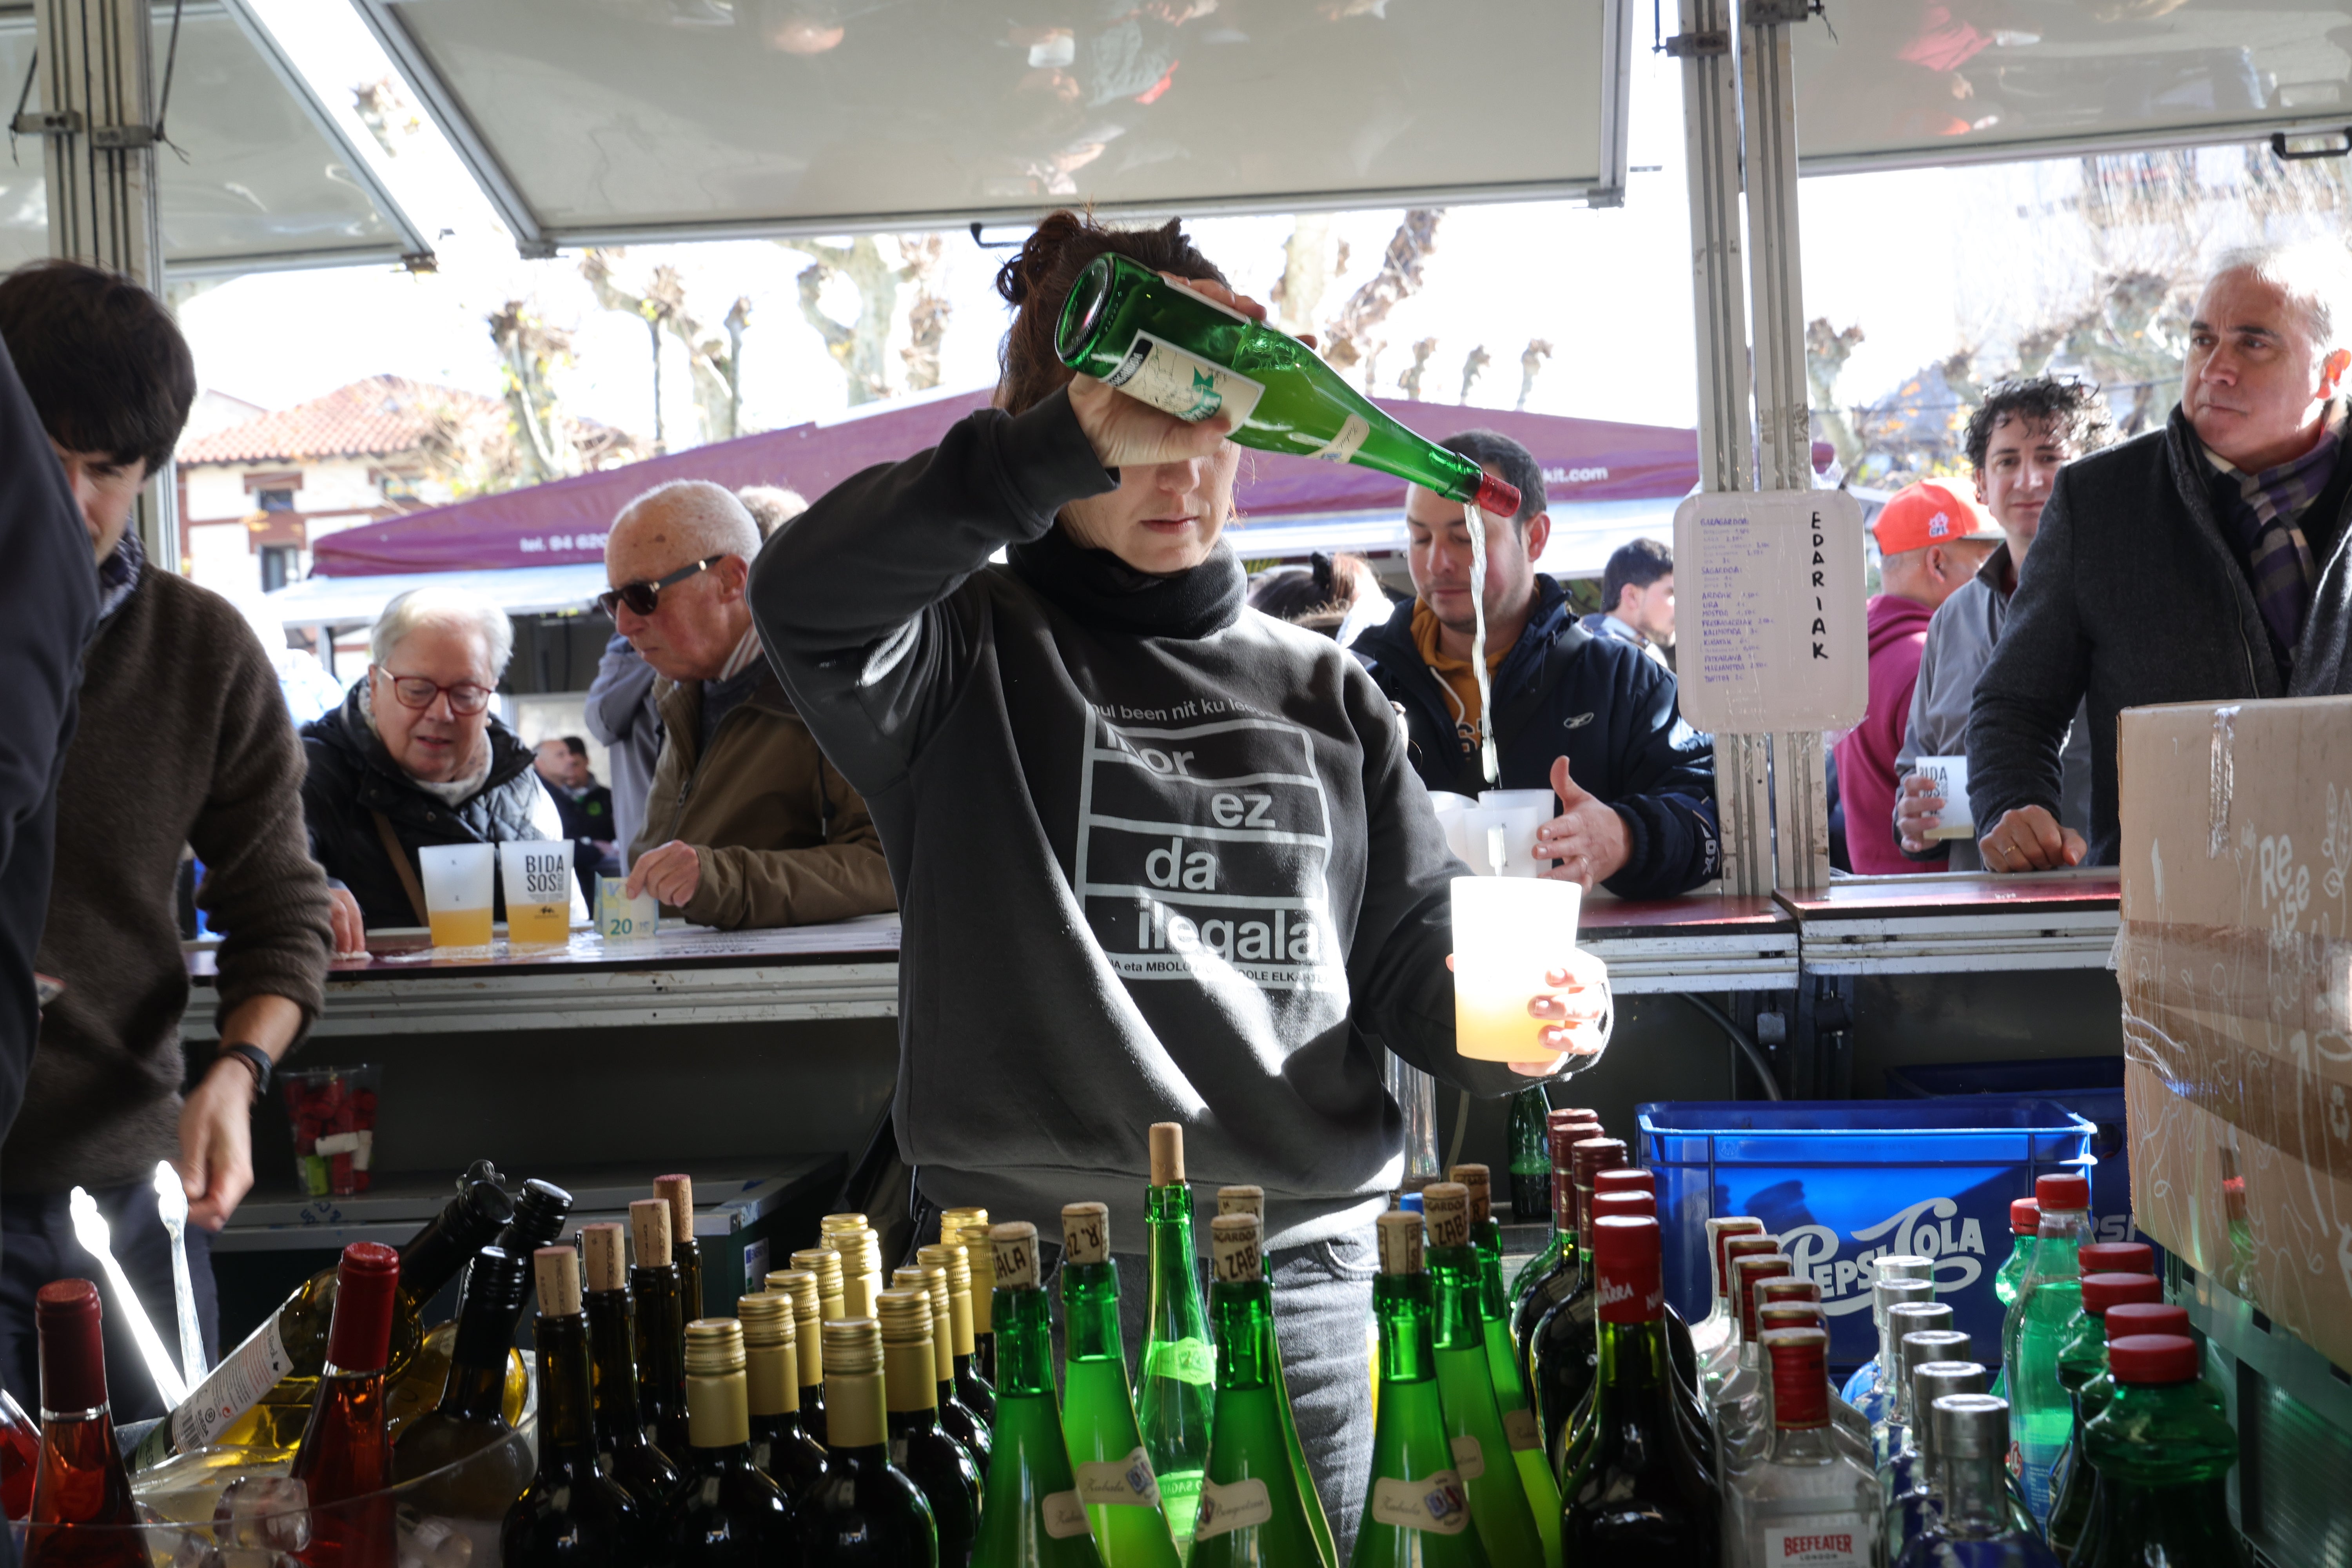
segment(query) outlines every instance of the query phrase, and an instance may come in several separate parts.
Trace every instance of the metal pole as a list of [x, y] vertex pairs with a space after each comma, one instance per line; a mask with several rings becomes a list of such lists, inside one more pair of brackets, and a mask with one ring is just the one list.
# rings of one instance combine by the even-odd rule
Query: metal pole
[[[1698, 327], [1699, 441], [1703, 488], [1713, 492], [1754, 489], [1740, 200], [1739, 81], [1734, 52], [1732, 0], [1678, 0], [1679, 33], [1665, 47], [1683, 62], [1687, 187], [1691, 222], [1695, 315]], [[1768, 894], [1774, 885], [1766, 736], [1760, 734], [1719, 734], [1714, 737], [1725, 888], [1736, 895]]]
[[[149, 0], [36, 0], [38, 106], [17, 128], [43, 136], [51, 254], [121, 273], [162, 298], [163, 273], [155, 190], [155, 90], [151, 49], [152, 19]], [[137, 524], [149, 558], [160, 570], [178, 571], [182, 561], [175, 477], [168, 462], [142, 493]]]

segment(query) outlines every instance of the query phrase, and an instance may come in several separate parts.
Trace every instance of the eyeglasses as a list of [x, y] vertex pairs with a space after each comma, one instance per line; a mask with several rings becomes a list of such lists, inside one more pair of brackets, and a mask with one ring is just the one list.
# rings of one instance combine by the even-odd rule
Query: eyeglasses
[[599, 595], [593, 603], [609, 616], [617, 605], [625, 605], [639, 616], [649, 616], [656, 613], [661, 592], [702, 572], [728, 557], [723, 552], [704, 558], [659, 579], [629, 583]]
[[446, 694], [453, 713], [468, 717], [485, 710], [494, 694], [492, 689], [470, 682], [442, 685], [422, 677], [403, 676], [385, 670], [384, 674], [396, 698], [406, 708], [420, 710], [429, 708], [438, 697]]

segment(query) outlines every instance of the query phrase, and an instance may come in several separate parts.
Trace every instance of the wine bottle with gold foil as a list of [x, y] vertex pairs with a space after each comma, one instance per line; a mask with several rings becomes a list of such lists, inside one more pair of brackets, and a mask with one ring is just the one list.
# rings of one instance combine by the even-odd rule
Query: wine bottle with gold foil
[[967, 1247], [959, 1241], [921, 1247], [918, 1249], [918, 1263], [926, 1268], [940, 1266], [947, 1270], [953, 1330], [953, 1364], [957, 1398], [978, 1417], [983, 1430], [994, 1418], [993, 1391], [975, 1367], [976, 1331], [972, 1298], [972, 1276]]
[[1150, 1127], [1150, 1184], [1147, 1195], [1150, 1277], [1147, 1338], [1140, 1363], [1135, 1402], [1144, 1446], [1158, 1482], [1164, 1509], [1180, 1552], [1189, 1546], [1213, 1427], [1214, 1357], [1203, 1310], [1192, 1225], [1192, 1198], [1186, 1179], [1181, 1123], [1162, 1122]]
[[635, 1200], [629, 1205], [634, 1262], [629, 1278], [635, 1310], [635, 1343], [642, 1420], [664, 1452], [681, 1456], [688, 1439], [685, 1394], [683, 1299], [670, 1232], [673, 1209], [667, 1199]]
[[792, 1268], [809, 1272], [816, 1278], [821, 1320], [830, 1321], [847, 1316], [841, 1256], [828, 1246], [793, 1252], [789, 1259]]
[[649, 1542], [679, 1478], [676, 1463], [650, 1437], [643, 1415], [635, 1366], [631, 1305], [626, 1279], [626, 1234], [621, 1224], [602, 1223], [581, 1228], [585, 1270], [583, 1308], [588, 1331], [596, 1448], [612, 1476], [629, 1493], [636, 1507], [641, 1536]]
[[931, 1511], [921, 1489], [890, 1461], [881, 1331], [872, 1319], [847, 1319], [825, 1323], [823, 1330], [828, 1419], [827, 1463], [824, 1472], [798, 1504], [794, 1532], [803, 1568], [939, 1568], [939, 1537]]
[[990, 1392], [992, 1401], [996, 1382], [995, 1347], [992, 1314], [994, 1283], [991, 1231], [984, 1211], [968, 1211], [981, 1214], [980, 1219], [960, 1222], [956, 1237], [964, 1245], [971, 1271], [974, 1344], [972, 1359], [976, 1375]]
[[822, 1471], [824, 1447], [809, 1436], [801, 1421], [797, 1327], [791, 1298], [777, 1291], [742, 1296], [737, 1303], [747, 1354], [747, 1379], [753, 1463], [796, 1500]]
[[935, 1313], [927, 1289], [895, 1287], [877, 1297], [885, 1361], [889, 1460], [917, 1484], [931, 1509], [941, 1568], [967, 1568], [975, 1540], [982, 1497], [982, 1477], [965, 1446], [943, 1428], [939, 1419]]
[[425, 1515], [491, 1527], [471, 1533], [494, 1535], [496, 1527], [532, 1478], [530, 1446], [517, 1437], [504, 1413], [504, 1377], [530, 1280], [527, 1261], [493, 1247], [481, 1249], [468, 1267], [446, 1382], [436, 1409], [408, 1424], [394, 1442], [394, 1480], [412, 1486], [403, 1501]]
[[1222, 1213], [1212, 1220], [1211, 1321], [1218, 1349], [1216, 1411], [1188, 1568], [1338, 1568], [1312, 1522], [1319, 1509], [1292, 1465], [1282, 1412], [1288, 1405], [1275, 1343], [1272, 1299], [1265, 1277], [1259, 1221], [1249, 1213]]
[[795, 1327], [795, 1357], [800, 1385], [799, 1408], [801, 1425], [813, 1441], [822, 1447], [825, 1440], [826, 1426], [823, 1396], [822, 1333], [823, 1312], [818, 1276], [805, 1268], [770, 1271], [764, 1281], [768, 1291], [782, 1293], [792, 1300]]
[[538, 1367], [537, 1470], [531, 1483], [509, 1510], [499, 1534], [501, 1568], [635, 1568], [644, 1535], [635, 1501], [620, 1483], [600, 1470], [595, 1445], [592, 1384], [578, 1253], [566, 1246], [540, 1247], [532, 1255], [539, 1308], [532, 1330]]
[[1065, 1342], [1063, 1427], [1078, 1494], [1106, 1568], [1172, 1568], [1181, 1561], [1129, 1386], [1120, 1325], [1118, 1277], [1110, 1252], [1108, 1206], [1097, 1201], [1066, 1205], [1063, 1210], [1064, 1250], [1061, 1275]]
[[[1336, 1547], [1315, 1479], [1304, 1457], [1284, 1378], [1278, 1337], [1270, 1341], [1274, 1376], [1283, 1394], [1277, 1402], [1277, 1412], [1296, 1483], [1303, 1499], [1319, 1555], [1326, 1563], [1338, 1565]], [[1218, 1217], [1244, 1214], [1255, 1221], [1262, 1242], [1265, 1224], [1265, 1196], [1263, 1188], [1253, 1184], [1222, 1186], [1218, 1193]], [[1269, 1290], [1271, 1287], [1270, 1261], [1262, 1260]]]
[[989, 1463], [988, 1427], [976, 1412], [962, 1403], [956, 1386], [952, 1346], [951, 1296], [944, 1268], [935, 1265], [899, 1268], [892, 1275], [892, 1288], [922, 1289], [935, 1314], [933, 1346], [940, 1384], [937, 1396], [940, 1426], [967, 1450], [980, 1474], [985, 1476]]
[[791, 1562], [794, 1510], [776, 1483], [752, 1464], [744, 1342], [740, 1321], [733, 1319], [703, 1320], [687, 1325], [684, 1359], [689, 1437], [684, 1448], [685, 1479], [673, 1495], [664, 1522], [667, 1568], [769, 1568]]
[[825, 1215], [821, 1222], [820, 1240], [840, 1255], [845, 1313], [851, 1317], [872, 1317], [874, 1298], [885, 1286], [878, 1238], [863, 1214], [845, 1213]]
[[694, 1204], [692, 1177], [682, 1173], [656, 1177], [655, 1195], [669, 1205], [671, 1260], [678, 1273], [681, 1314], [687, 1321], [705, 1315], [701, 1258], [694, 1230]]
[[1039, 1287], [1036, 1229], [1025, 1221], [992, 1226], [990, 1276], [993, 1282], [991, 1320], [997, 1341], [996, 1380], [998, 1413], [992, 1430], [993, 1464], [984, 1489], [980, 1536], [971, 1568], [1103, 1568], [1076, 1489], [1056, 1397], [1051, 1358], [1049, 1301]]

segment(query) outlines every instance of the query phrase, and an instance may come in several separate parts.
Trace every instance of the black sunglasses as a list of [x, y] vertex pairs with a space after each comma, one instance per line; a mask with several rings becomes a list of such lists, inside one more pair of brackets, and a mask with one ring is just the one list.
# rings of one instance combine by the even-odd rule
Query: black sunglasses
[[606, 615], [611, 616], [617, 605], [625, 605], [641, 617], [656, 614], [661, 592], [705, 571], [728, 556], [722, 552], [689, 564], [660, 579], [629, 583], [599, 595], [593, 603]]

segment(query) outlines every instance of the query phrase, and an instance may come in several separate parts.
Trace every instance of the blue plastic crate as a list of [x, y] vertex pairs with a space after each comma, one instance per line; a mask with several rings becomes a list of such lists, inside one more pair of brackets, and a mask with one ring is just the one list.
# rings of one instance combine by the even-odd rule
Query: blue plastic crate
[[2095, 1123], [2092, 1152], [2097, 1163], [2092, 1176], [2095, 1240], [2109, 1241], [2139, 1240], [2157, 1247], [2157, 1273], [2164, 1272], [2164, 1250], [2132, 1225], [2127, 1131], [2123, 1085], [2124, 1061], [2120, 1055], [1909, 1067], [1889, 1069], [1884, 1078], [1889, 1097], [1938, 1098], [1995, 1094], [2032, 1096], [2052, 1100]]
[[1694, 1321], [1709, 1309], [1704, 1220], [1711, 1216], [1754, 1215], [1778, 1238], [1802, 1276], [1820, 1284], [1831, 1330], [1832, 1364], [1850, 1368], [1876, 1352], [1865, 1261], [1880, 1254], [1911, 1253], [1937, 1259], [1937, 1299], [1954, 1306], [1957, 1327], [1971, 1335], [1981, 1359], [1998, 1359], [2000, 1309], [1991, 1279], [2010, 1250], [2008, 1205], [2032, 1193], [2038, 1176], [2091, 1162], [2095, 1124], [2064, 1106], [2040, 1097], [1981, 1095], [1958, 1099], [1794, 1102], [1654, 1102], [1638, 1106], [1640, 1162], [1654, 1173], [1664, 1238], [1664, 1281], [1670, 1300]]

